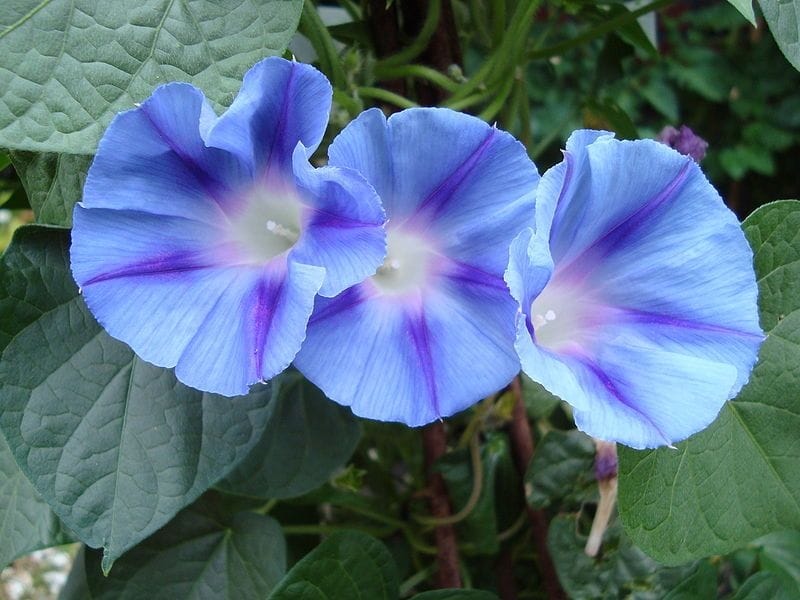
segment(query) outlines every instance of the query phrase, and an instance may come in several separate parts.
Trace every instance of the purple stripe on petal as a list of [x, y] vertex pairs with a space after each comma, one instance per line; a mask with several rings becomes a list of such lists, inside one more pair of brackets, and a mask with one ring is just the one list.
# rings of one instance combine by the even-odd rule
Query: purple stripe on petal
[[285, 142], [284, 138], [287, 126], [287, 117], [289, 109], [290, 100], [294, 98], [294, 88], [297, 68], [296, 63], [292, 61], [289, 72], [289, 76], [285, 88], [281, 106], [281, 110], [277, 125], [277, 130], [273, 133], [272, 142], [269, 151], [265, 157], [265, 170], [264, 177], [268, 178], [272, 171], [273, 166], [277, 164], [278, 168], [282, 171], [287, 164], [291, 164], [291, 158], [294, 147], [289, 148], [283, 147], [278, 149], [279, 156], [275, 162], [273, 162], [276, 146]]
[[419, 206], [417, 213], [420, 214], [426, 211], [431, 211], [434, 218], [443, 210], [463, 182], [477, 165], [482, 157], [490, 147], [496, 133], [496, 129], [492, 127], [484, 139], [463, 163], [440, 183], [437, 187]]
[[525, 315], [525, 325], [528, 332], [532, 340], [536, 345], [537, 341], [537, 337], [535, 333], [535, 329], [533, 325], [532, 320], [530, 315]]
[[449, 279], [469, 285], [487, 287], [508, 292], [508, 288], [503, 278], [491, 274], [472, 266], [454, 259], [450, 259], [443, 275]]
[[682, 168], [669, 184], [660, 193], [643, 204], [639, 209], [622, 221], [614, 226], [590, 245], [567, 265], [559, 266], [559, 272], [566, 273], [577, 268], [585, 271], [587, 259], [591, 256], [592, 261], [597, 261], [619, 250], [625, 244], [629, 237], [651, 218], [656, 211], [663, 206], [677, 194], [686, 180], [689, 168], [692, 164], [692, 160], [686, 160]]
[[566, 167], [562, 186], [557, 200], [552, 223], [550, 227], [554, 234], [560, 231], [560, 223], [567, 205], [564, 200], [568, 193], [571, 185], [574, 171], [574, 164], [575, 160], [572, 154], [565, 150], [563, 153]]
[[83, 287], [96, 283], [120, 278], [163, 275], [171, 275], [219, 266], [205, 258], [201, 258], [198, 254], [191, 252], [179, 252], [171, 254], [159, 256], [124, 267], [96, 275], [83, 283]]
[[368, 222], [349, 218], [342, 215], [338, 215], [322, 210], [315, 209], [313, 215], [310, 225], [315, 226], [344, 229], [373, 228], [380, 225], [373, 222]]
[[254, 350], [255, 370], [257, 376], [261, 377], [263, 372], [264, 350], [267, 338], [272, 325], [273, 318], [277, 311], [277, 305], [282, 293], [286, 280], [282, 278], [277, 282], [271, 282], [264, 279], [260, 280], [255, 289], [255, 300], [253, 304], [253, 313], [252, 317], [255, 324]]
[[668, 326], [686, 329], [691, 329], [723, 334], [740, 336], [755, 339], [763, 339], [763, 335], [712, 324], [704, 323], [698, 321], [683, 319], [667, 315], [634, 309], [615, 307], [615, 319], [623, 319], [629, 322]]
[[604, 372], [602, 368], [593, 361], [587, 355], [578, 355], [572, 352], [572, 356], [594, 375], [602, 384], [612, 397], [632, 411], [638, 414], [663, 438], [664, 444], [670, 445], [670, 438], [663, 433], [659, 426], [654, 423], [650, 417], [639, 409], [634, 402], [627, 398], [611, 378]]
[[334, 298], [328, 299], [319, 298], [318, 301], [320, 305], [318, 309], [314, 311], [309, 321], [309, 325], [317, 323], [338, 315], [343, 312], [351, 310], [357, 306], [367, 298], [367, 296], [362, 285], [356, 285], [346, 290]]
[[222, 206], [224, 202], [223, 194], [228, 188], [215, 178], [204, 168], [199, 164], [195, 158], [188, 154], [182, 149], [181, 145], [169, 136], [159, 125], [156, 119], [151, 116], [149, 112], [147, 103], [143, 103], [139, 109], [149, 122], [159, 136], [176, 156], [184, 163], [188, 171], [197, 181], [200, 186], [206, 190], [210, 197]]
[[416, 351], [416, 355], [419, 359], [421, 369], [423, 373], [430, 398], [434, 414], [441, 415], [435, 377], [428, 326], [425, 317], [424, 309], [420, 306], [418, 314], [406, 314], [406, 322]]

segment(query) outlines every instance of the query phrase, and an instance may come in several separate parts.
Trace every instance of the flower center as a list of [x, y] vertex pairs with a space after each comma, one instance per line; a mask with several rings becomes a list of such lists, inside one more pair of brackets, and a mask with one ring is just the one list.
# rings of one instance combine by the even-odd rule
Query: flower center
[[401, 294], [418, 289], [424, 284], [428, 277], [433, 252], [429, 243], [420, 236], [394, 229], [387, 232], [387, 255], [383, 264], [371, 279], [374, 285], [385, 294]]
[[280, 188], [266, 189], [258, 187], [245, 195], [240, 212], [232, 218], [232, 237], [244, 251], [250, 261], [258, 263], [266, 262], [291, 248], [299, 239], [302, 228], [302, 206], [294, 191]]
[[601, 324], [603, 317], [603, 307], [597, 303], [578, 285], [569, 285], [565, 282], [560, 282], [551, 280], [539, 296], [532, 302], [529, 313], [538, 345], [553, 350], [562, 350], [569, 347], [583, 346], [592, 335], [594, 326]]

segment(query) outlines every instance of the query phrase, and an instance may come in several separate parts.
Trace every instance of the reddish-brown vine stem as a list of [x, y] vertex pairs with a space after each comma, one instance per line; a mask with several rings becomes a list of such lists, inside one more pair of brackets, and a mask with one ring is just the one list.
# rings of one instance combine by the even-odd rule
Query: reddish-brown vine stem
[[[435, 462], [446, 453], [446, 435], [444, 426], [442, 422], [436, 422], [425, 427], [422, 432], [424, 456], [428, 486], [430, 493], [429, 499], [430, 511], [434, 518], [445, 518], [451, 515], [450, 502], [442, 475], [433, 469]], [[441, 588], [461, 588], [461, 578], [459, 568], [459, 558], [457, 542], [454, 527], [450, 525], [440, 525], [435, 528], [438, 567], [437, 576], [437, 586]]]
[[517, 600], [518, 597], [517, 592], [513, 569], [513, 562], [510, 548], [507, 547], [502, 549], [495, 564], [495, 570], [497, 582], [497, 589], [499, 597], [503, 600]]
[[[515, 464], [519, 473], [524, 477], [533, 456], [534, 446], [533, 438], [522, 397], [521, 383], [519, 377], [515, 377], [511, 384], [511, 390], [514, 397], [514, 404], [509, 434]], [[549, 600], [564, 599], [565, 595], [560, 585], [547, 544], [548, 530], [548, 521], [543, 511], [533, 509], [528, 506], [527, 511], [531, 525], [533, 537], [543, 583]]]

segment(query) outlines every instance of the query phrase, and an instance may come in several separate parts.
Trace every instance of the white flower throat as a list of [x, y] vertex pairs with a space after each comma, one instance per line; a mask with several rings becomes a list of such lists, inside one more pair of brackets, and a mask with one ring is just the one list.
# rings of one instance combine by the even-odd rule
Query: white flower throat
[[414, 234], [395, 229], [387, 232], [387, 255], [383, 264], [371, 279], [377, 288], [385, 294], [400, 294], [412, 291], [420, 288], [428, 278], [432, 258], [434, 254], [429, 243], [419, 236]]
[[595, 319], [595, 310], [599, 307], [592, 301], [576, 286], [551, 280], [540, 294], [531, 304], [529, 313], [538, 345], [555, 350], [584, 341], [589, 332], [588, 328]]
[[288, 190], [277, 190], [258, 188], [247, 195], [244, 200], [244, 208], [231, 222], [231, 231], [233, 239], [242, 247], [250, 261], [258, 263], [266, 262], [291, 248], [299, 239], [302, 228], [302, 206], [294, 193]]

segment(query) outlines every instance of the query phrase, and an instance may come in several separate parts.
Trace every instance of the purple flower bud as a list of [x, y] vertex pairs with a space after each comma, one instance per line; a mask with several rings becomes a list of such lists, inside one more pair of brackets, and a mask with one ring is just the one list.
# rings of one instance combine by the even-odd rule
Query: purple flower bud
[[695, 162], [699, 163], [705, 156], [708, 145], [706, 141], [697, 135], [687, 125], [681, 125], [679, 130], [671, 126], [664, 127], [656, 139], [681, 153], [692, 158]]
[[602, 440], [595, 438], [596, 455], [594, 469], [600, 497], [590, 533], [585, 548], [586, 555], [593, 557], [597, 556], [602, 543], [603, 536], [608, 527], [616, 502], [618, 489], [617, 470], [617, 452], [616, 443]]
[[616, 477], [618, 465], [616, 443], [595, 439], [596, 452], [594, 470], [596, 479], [600, 481], [610, 479]]

